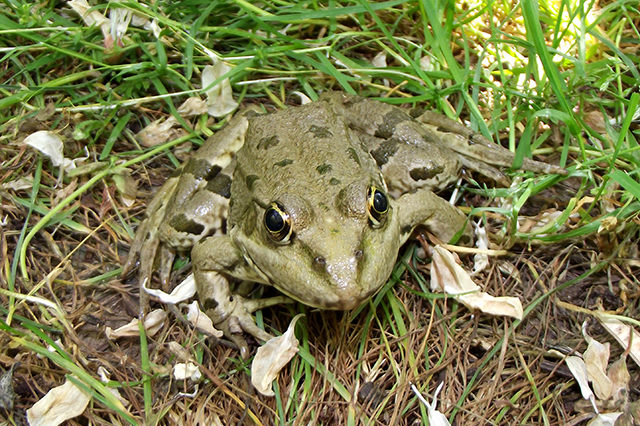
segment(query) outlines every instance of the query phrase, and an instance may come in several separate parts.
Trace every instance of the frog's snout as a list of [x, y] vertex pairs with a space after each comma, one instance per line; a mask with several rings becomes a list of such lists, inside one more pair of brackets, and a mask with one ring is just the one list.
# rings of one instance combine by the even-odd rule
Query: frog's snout
[[372, 293], [363, 286], [361, 274], [364, 258], [364, 252], [360, 249], [356, 249], [352, 253], [338, 257], [330, 258], [319, 256], [313, 259], [313, 265], [316, 270], [325, 276], [325, 281], [327, 285], [324, 291], [331, 293], [324, 296], [324, 309], [347, 310], [352, 309], [357, 307], [365, 301]]

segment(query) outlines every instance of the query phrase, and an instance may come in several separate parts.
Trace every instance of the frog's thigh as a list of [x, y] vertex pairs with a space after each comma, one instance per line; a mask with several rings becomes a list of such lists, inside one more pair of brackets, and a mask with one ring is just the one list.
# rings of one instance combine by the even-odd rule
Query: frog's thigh
[[241, 253], [234, 247], [229, 236], [208, 237], [195, 245], [192, 251], [192, 259], [198, 297], [205, 311], [215, 324], [225, 321], [234, 310], [237, 303], [232, 294], [230, 288], [228, 278], [233, 271], [235, 264], [244, 263]]
[[408, 230], [420, 225], [424, 226], [439, 239], [445, 242], [449, 242], [454, 235], [459, 231], [464, 228], [463, 234], [457, 243], [464, 245], [471, 245], [473, 241], [472, 234], [472, 229], [465, 214], [457, 208], [427, 189], [422, 189], [415, 192], [403, 195], [398, 200], [400, 221]]
[[444, 148], [438, 145], [433, 145], [426, 149], [394, 139], [390, 139], [382, 142], [369, 151], [379, 166], [391, 193], [396, 196], [422, 188], [437, 190], [444, 188], [458, 179], [462, 165], [458, 158], [448, 155]]
[[196, 242], [208, 236], [225, 234], [226, 230], [226, 220], [228, 213], [231, 179], [229, 170], [233, 165], [229, 166], [212, 177], [196, 180], [193, 174], [186, 173], [180, 176], [180, 182], [169, 204], [163, 221], [158, 225], [161, 237], [163, 241], [174, 247], [186, 250], [193, 246]]
[[208, 236], [221, 235], [226, 232], [226, 219], [228, 215], [229, 199], [206, 191], [200, 191], [193, 194], [190, 199], [175, 207], [171, 213], [162, 224], [160, 229], [164, 240], [168, 242], [175, 247], [186, 249], [192, 246], [197, 242]]

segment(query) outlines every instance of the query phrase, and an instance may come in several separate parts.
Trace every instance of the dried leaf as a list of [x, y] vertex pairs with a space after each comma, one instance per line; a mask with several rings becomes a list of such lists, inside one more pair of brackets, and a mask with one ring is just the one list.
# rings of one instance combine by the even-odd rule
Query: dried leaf
[[595, 402], [594, 395], [588, 383], [588, 377], [587, 368], [585, 363], [583, 359], [577, 356], [570, 356], [565, 359], [567, 366], [576, 380], [580, 388], [582, 395], [585, 400], [590, 400], [595, 406]]
[[251, 369], [251, 381], [255, 388], [262, 394], [266, 396], [273, 396], [275, 395], [271, 388], [273, 382], [282, 368], [289, 362], [298, 351], [298, 341], [295, 336], [294, 332], [296, 323], [303, 314], [299, 314], [293, 318], [286, 332], [282, 335], [271, 339], [258, 349], [253, 361]]
[[178, 113], [182, 116], [186, 117], [193, 116], [197, 116], [205, 114], [208, 112], [206, 102], [199, 98], [194, 96], [187, 99], [178, 109]]
[[602, 219], [599, 227], [597, 233], [600, 234], [607, 233], [611, 232], [615, 230], [618, 224], [617, 218], [610, 216], [611, 217], [606, 217]]
[[629, 384], [631, 378], [626, 365], [626, 356], [622, 355], [619, 359], [610, 366], [607, 374], [612, 384], [612, 394], [611, 399], [615, 402], [625, 401], [627, 397]]
[[54, 166], [58, 167], [62, 167], [66, 170], [70, 170], [76, 168], [76, 162], [85, 160], [86, 157], [73, 160], [63, 157], [63, 143], [59, 136], [56, 133], [47, 131], [38, 131], [28, 136], [24, 139], [24, 143], [36, 149], [49, 158]]
[[177, 286], [176, 286], [170, 294], [158, 289], [150, 289], [145, 286], [142, 287], [147, 293], [157, 298], [164, 303], [176, 304], [191, 298], [196, 294], [196, 286], [193, 274], [190, 275]]
[[587, 350], [583, 353], [583, 358], [586, 365], [589, 381], [592, 383], [594, 392], [598, 399], [602, 400], [606, 400], [610, 398], [612, 394], [613, 386], [606, 372], [609, 360], [610, 348], [609, 343], [602, 344], [587, 334], [586, 329], [586, 322], [583, 326], [583, 335], [588, 344]]
[[173, 375], [176, 380], [182, 380], [189, 379], [194, 382], [200, 380], [202, 376], [198, 366], [192, 363], [179, 363], [174, 366], [173, 371]]
[[[157, 309], [146, 315], [144, 324], [148, 336], [153, 336], [159, 331], [167, 317], [166, 312], [161, 309]], [[113, 340], [122, 337], [134, 337], [139, 335], [138, 319], [133, 319], [131, 322], [113, 331], [110, 327], [106, 327], [105, 332], [108, 339]]]
[[[620, 344], [624, 349], [629, 351], [629, 354], [636, 363], [640, 366], [640, 333], [634, 329], [631, 325], [625, 323], [609, 315], [603, 314], [596, 311], [595, 314], [597, 318], [605, 328]], [[628, 347], [631, 340], [631, 348]]]
[[27, 410], [27, 418], [30, 426], [56, 426], [67, 420], [75, 417], [83, 413], [90, 400], [90, 396], [71, 382], [67, 380], [64, 384], [50, 390], [46, 395]]
[[432, 291], [440, 290], [452, 296], [470, 309], [477, 309], [490, 315], [509, 316], [522, 320], [523, 312], [522, 304], [519, 299], [514, 297], [495, 297], [480, 291], [480, 287], [475, 284], [467, 272], [457, 263], [456, 259], [452, 253], [440, 246], [435, 246], [433, 252], [431, 278], [431, 287]]
[[202, 73], [202, 86], [205, 91], [207, 98], [206, 102], [209, 114], [215, 117], [221, 117], [226, 115], [233, 111], [238, 107], [238, 103], [233, 98], [233, 94], [228, 77], [214, 86], [209, 87], [216, 79], [226, 74], [231, 68], [219, 59], [214, 58], [214, 65], [205, 67]]
[[16, 191], [33, 188], [33, 177], [30, 173], [29, 175], [22, 177], [18, 179], [3, 183], [0, 187], [3, 189], [8, 190], [8, 189]]
[[373, 58], [372, 63], [373, 66], [379, 68], [386, 68], [387, 66], [386, 57], [386, 53], [384, 50], [380, 52]]
[[171, 129], [179, 123], [173, 116], [169, 116], [166, 120], [162, 118], [154, 121], [139, 132], [136, 136], [136, 140], [142, 145], [146, 147], [150, 147], [159, 145], [169, 140], [174, 139], [177, 133]]
[[14, 407], [15, 393], [13, 386], [13, 375], [15, 370], [20, 367], [21, 363], [18, 361], [13, 363], [9, 369], [4, 372], [0, 378], [0, 410], [7, 412], [12, 412]]
[[463, 295], [454, 297], [472, 311], [476, 309], [484, 313], [496, 316], [507, 316], [521, 320], [523, 317], [523, 308], [519, 299], [515, 297], [495, 297], [483, 292], [478, 292], [478, 293]]
[[191, 323], [198, 329], [206, 334], [215, 336], [219, 338], [223, 336], [223, 332], [214, 328], [212, 321], [206, 314], [200, 311], [199, 305], [197, 301], [195, 301], [188, 305], [189, 310], [187, 316], [187, 320]]
[[122, 169], [117, 172], [111, 176], [116, 186], [117, 191], [119, 192], [122, 198], [123, 203], [129, 208], [135, 201], [136, 197], [138, 193], [136, 180], [131, 176], [131, 171], [128, 169]]

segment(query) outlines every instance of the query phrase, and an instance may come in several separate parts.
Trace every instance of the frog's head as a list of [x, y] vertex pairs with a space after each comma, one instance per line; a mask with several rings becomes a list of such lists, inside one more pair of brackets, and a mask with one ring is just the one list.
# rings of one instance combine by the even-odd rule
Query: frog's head
[[249, 214], [244, 216], [243, 225], [234, 228], [230, 233], [235, 243], [243, 252], [248, 262], [266, 276], [271, 284], [294, 299], [309, 305], [325, 309], [347, 310], [357, 307], [378, 291], [387, 280], [395, 263], [402, 240], [395, 201], [388, 196], [383, 183], [365, 182], [351, 182], [338, 190], [323, 193], [323, 197], [306, 197], [304, 193], [283, 195], [264, 203], [254, 202]]

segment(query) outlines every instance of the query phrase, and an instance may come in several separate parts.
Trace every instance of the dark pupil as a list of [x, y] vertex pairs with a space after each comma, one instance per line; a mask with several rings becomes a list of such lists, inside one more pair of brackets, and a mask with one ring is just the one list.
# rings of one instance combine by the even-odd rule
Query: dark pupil
[[265, 217], [265, 224], [268, 230], [272, 232], [278, 232], [282, 230], [284, 226], [284, 221], [280, 213], [276, 209], [271, 208], [266, 212]]
[[382, 213], [386, 212], [387, 208], [388, 208], [386, 196], [380, 191], [379, 190], [375, 190], [373, 198], [373, 207], [376, 212]]

